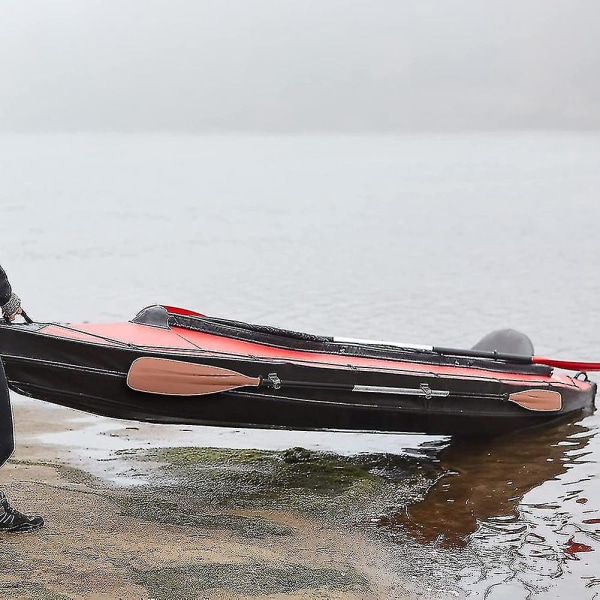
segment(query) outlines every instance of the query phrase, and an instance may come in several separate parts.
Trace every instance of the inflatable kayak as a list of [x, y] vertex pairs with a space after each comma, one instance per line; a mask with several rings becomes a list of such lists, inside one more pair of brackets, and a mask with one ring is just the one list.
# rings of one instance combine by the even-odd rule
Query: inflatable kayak
[[[321, 336], [207, 316], [184, 309], [157, 305], [145, 308], [130, 322], [103, 324], [24, 323], [0, 324], [0, 349], [10, 388], [21, 394], [99, 415], [150, 422], [245, 427], [265, 427], [419, 433], [472, 436], [493, 435], [544, 424], [593, 410], [596, 386], [583, 372], [574, 375], [553, 369], [563, 362], [533, 357], [533, 345], [525, 335], [509, 330], [492, 333], [470, 350], [444, 349], [395, 343]], [[578, 367], [578, 363], [563, 363], [568, 368]]]

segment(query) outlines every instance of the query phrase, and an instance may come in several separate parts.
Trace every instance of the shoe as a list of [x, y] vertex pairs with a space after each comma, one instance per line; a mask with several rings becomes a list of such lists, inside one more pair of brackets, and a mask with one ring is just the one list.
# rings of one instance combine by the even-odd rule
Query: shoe
[[38, 529], [43, 526], [45, 520], [40, 516], [32, 516], [26, 515], [13, 508], [9, 503], [4, 492], [0, 490], [0, 531], [18, 532], [33, 531]]

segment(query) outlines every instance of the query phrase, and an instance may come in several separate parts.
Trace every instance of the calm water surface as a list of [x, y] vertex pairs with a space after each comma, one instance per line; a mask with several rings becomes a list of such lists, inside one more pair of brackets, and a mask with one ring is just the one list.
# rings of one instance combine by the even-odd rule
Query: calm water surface
[[[34, 136], [0, 135], [0, 217], [1, 261], [30, 314], [38, 320], [101, 321], [130, 319], [144, 305], [159, 302], [188, 307], [209, 314], [331, 335], [382, 338], [458, 347], [470, 346], [495, 327], [515, 327], [531, 335], [539, 355], [586, 360], [600, 359], [600, 297], [598, 225], [600, 218], [600, 134], [535, 134], [436, 136], [128, 136], [110, 135]], [[594, 415], [574, 423], [475, 445], [438, 440], [437, 452], [444, 474], [424, 501], [393, 517], [390, 527], [408, 533], [407, 556], [421, 556], [421, 569], [436, 572], [463, 597], [510, 598], [600, 598], [600, 453], [599, 418]], [[360, 452], [377, 446], [386, 451], [418, 450], [425, 438], [418, 436], [341, 437], [337, 434], [300, 434], [289, 441]], [[246, 438], [249, 446], [269, 446], [270, 433], [257, 432]]]

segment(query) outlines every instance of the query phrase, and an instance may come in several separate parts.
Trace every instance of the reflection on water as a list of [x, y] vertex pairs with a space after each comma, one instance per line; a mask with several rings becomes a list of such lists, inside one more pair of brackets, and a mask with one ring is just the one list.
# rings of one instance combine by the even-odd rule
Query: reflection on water
[[579, 423], [572, 423], [481, 442], [455, 441], [441, 452], [440, 459], [444, 472], [423, 501], [394, 516], [389, 525], [402, 528], [415, 540], [445, 548], [463, 547], [470, 562], [458, 574], [459, 584], [466, 597], [505, 598], [562, 598], [568, 595], [578, 598], [600, 598], [600, 574], [595, 566], [600, 545], [600, 502], [598, 496], [598, 465], [593, 452], [598, 443], [597, 419], [592, 418]]
[[568, 463], [574, 459], [574, 453], [583, 450], [589, 439], [582, 435], [572, 438], [573, 434], [582, 434], [588, 430], [580, 425], [568, 424], [545, 431], [522, 433], [502, 438], [482, 441], [458, 440], [450, 444], [441, 454], [440, 459], [444, 473], [423, 502], [409, 507], [406, 511], [397, 515], [397, 520], [405, 526], [414, 537], [422, 541], [436, 541], [443, 546], [465, 545], [468, 535], [474, 532], [480, 522], [485, 522], [487, 527], [494, 529], [499, 525], [504, 531], [513, 520], [518, 518], [517, 506], [528, 491], [566, 471]]

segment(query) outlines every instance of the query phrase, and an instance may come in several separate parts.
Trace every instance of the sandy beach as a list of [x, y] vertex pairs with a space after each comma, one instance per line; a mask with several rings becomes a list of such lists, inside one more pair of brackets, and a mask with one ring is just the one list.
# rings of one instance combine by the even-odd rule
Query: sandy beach
[[[39, 442], [47, 436], [81, 431], [94, 417], [82, 422], [82, 413], [33, 401], [14, 403], [17, 450], [9, 463], [0, 471], [0, 483], [16, 508], [44, 515], [47, 524], [38, 532], [20, 535], [3, 534], [0, 557], [3, 567], [0, 582], [0, 596], [9, 599], [116, 599], [208, 598], [212, 600], [249, 598], [276, 599], [325, 598], [343, 600], [441, 597], [440, 592], [413, 584], [408, 577], [402, 577], [397, 548], [392, 553], [371, 538], [368, 531], [311, 510], [289, 510], [289, 502], [261, 505], [251, 502], [236, 502], [236, 487], [211, 494], [201, 480], [164, 486], [115, 483], [98, 476], [117, 459], [113, 451], [90, 458], [84, 449]], [[148, 468], [149, 460], [132, 451], [120, 453], [125, 462], [119, 467], [138, 477]], [[136, 436], [142, 446], [146, 425], [123, 422], [121, 429], [107, 433], [113, 438]], [[94, 469], [78, 468], [93, 461]]]

